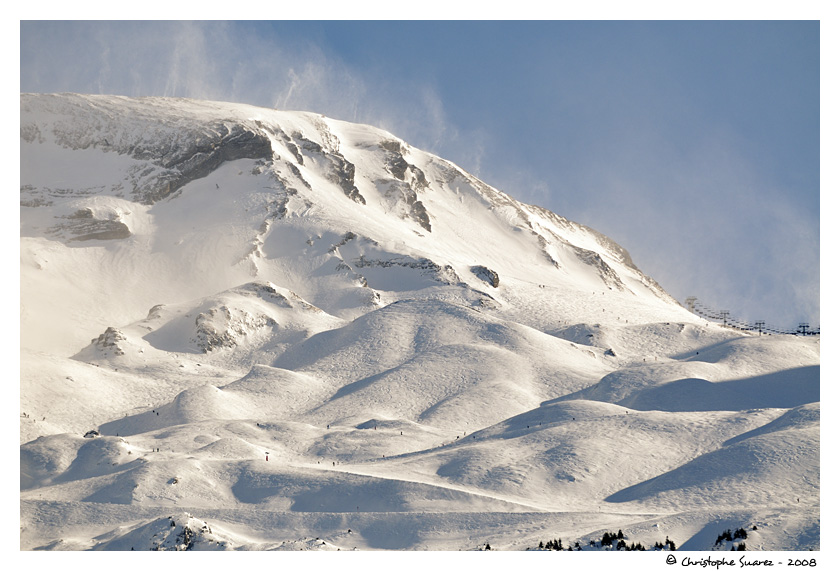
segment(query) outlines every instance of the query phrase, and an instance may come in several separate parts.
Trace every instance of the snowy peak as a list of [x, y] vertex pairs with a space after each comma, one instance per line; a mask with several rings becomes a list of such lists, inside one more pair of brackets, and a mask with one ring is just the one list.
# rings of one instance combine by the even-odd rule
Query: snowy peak
[[[601, 308], [611, 313], [615, 303], [629, 302], [661, 319], [693, 320], [650, 278], [636, 268], [625, 250], [599, 233], [540, 208], [522, 204], [444, 160], [417, 149], [385, 131], [305, 113], [282, 112], [233, 104], [174, 99], [78, 95], [21, 95], [21, 228], [23, 237], [50, 240], [78, 250], [77, 255], [117, 258], [136, 283], [150, 283], [151, 271], [162, 299], [135, 300], [144, 304], [181, 303], [259, 279], [293, 289], [326, 312], [350, 319], [405, 296], [440, 296], [447, 285], [447, 298], [460, 297], [469, 305], [477, 295], [498, 309], [513, 309], [528, 324], [545, 330], [549, 320], [588, 320], [594, 308], [580, 313], [581, 304], [569, 303], [541, 315], [549, 298], [595, 292], [610, 294]], [[504, 292], [504, 285], [528, 292], [525, 308]], [[141, 308], [118, 295], [114, 300], [135, 317]], [[83, 329], [91, 335], [115, 324], [99, 322]], [[33, 257], [31, 268], [45, 267]]]
[[25, 549], [166, 550], [538, 549], [559, 544], [611, 548], [615, 529], [634, 547], [712, 549], [720, 532], [749, 528], [749, 549], [819, 548], [819, 337], [765, 336], [712, 324], [680, 306], [634, 264], [629, 253], [604, 235], [539, 207], [521, 203], [454, 165], [379, 129], [316, 115], [186, 99], [21, 94], [21, 547]]
[[[528, 229], [553, 265], [560, 266], [564, 248], [585, 263], [598, 267], [608, 280], [619, 283], [602, 256], [635, 269], [625, 251], [601, 235], [540, 208], [523, 205], [445, 161], [418, 150], [382, 130], [328, 119], [313, 114], [281, 112], [230, 104], [151, 98], [131, 99], [119, 97], [68, 95], [21, 95], [21, 141], [28, 149], [23, 170], [22, 201], [27, 206], [48, 205], [68, 196], [109, 195], [148, 205], [177, 195], [188, 183], [206, 178], [224, 163], [253, 159], [252, 175], [268, 173], [277, 202], [273, 208], [266, 207], [275, 217], [290, 214], [289, 197], [307, 192], [296, 204], [295, 214], [316, 206], [324, 209], [329, 200], [315, 201], [326, 192], [335, 200], [335, 189], [360, 207], [370, 204], [371, 208], [349, 210], [358, 216], [375, 217], [374, 209], [412, 224], [418, 236], [427, 236], [435, 219], [449, 227], [462, 225], [477, 202], [505, 231]], [[87, 172], [79, 172], [70, 188], [56, 188], [38, 173], [38, 158], [55, 159], [54, 155], [69, 156], [59, 150], [98, 151], [117, 164], [121, 180], [113, 180], [111, 185], [97, 184]], [[87, 229], [87, 239], [126, 238], [126, 224]], [[87, 208], [66, 215], [67, 219], [90, 220], [89, 224], [113, 222]], [[100, 154], [77, 153], [71, 159], [99, 160]]]

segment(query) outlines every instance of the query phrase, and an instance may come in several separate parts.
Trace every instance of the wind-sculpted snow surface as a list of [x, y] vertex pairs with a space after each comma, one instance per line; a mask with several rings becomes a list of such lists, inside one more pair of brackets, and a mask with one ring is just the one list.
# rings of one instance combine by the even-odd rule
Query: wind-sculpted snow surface
[[376, 128], [319, 116], [202, 100], [66, 95], [21, 95], [21, 548], [55, 550], [406, 550], [535, 549], [548, 538], [589, 546], [619, 528], [629, 541], [708, 550], [725, 527], [749, 529], [747, 549], [819, 550], [820, 337], [761, 336], [714, 325], [684, 309], [633, 263], [628, 252], [604, 235], [539, 207], [523, 204], [453, 165]]

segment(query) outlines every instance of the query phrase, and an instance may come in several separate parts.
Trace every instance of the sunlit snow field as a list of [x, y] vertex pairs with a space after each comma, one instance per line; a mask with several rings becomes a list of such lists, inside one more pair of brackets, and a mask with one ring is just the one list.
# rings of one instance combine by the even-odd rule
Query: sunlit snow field
[[453, 165], [381, 130], [313, 115], [202, 101], [66, 95], [21, 95], [21, 226], [20, 545], [22, 550], [240, 549], [253, 550], [533, 550], [549, 539], [596, 551], [605, 532], [617, 532], [649, 549], [669, 538], [682, 550], [728, 549], [740, 542], [715, 543], [724, 530], [745, 528], [748, 550], [820, 549], [820, 336], [760, 335], [709, 322], [685, 309], [633, 264], [629, 252], [594, 230], [510, 198]]

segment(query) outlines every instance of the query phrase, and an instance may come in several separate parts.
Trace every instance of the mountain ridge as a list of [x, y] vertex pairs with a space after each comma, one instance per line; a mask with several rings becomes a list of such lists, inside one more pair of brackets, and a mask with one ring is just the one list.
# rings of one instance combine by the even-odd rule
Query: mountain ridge
[[[819, 337], [761, 336], [711, 323], [680, 306], [609, 237], [540, 207], [523, 204], [452, 164], [377, 128], [308, 114], [197, 100], [67, 94], [21, 94], [21, 548], [28, 549], [184, 548], [198, 532], [202, 549], [470, 549], [489, 541], [505, 550], [533, 547], [548, 535], [586, 541], [616, 524], [652, 539], [651, 524], [682, 545], [697, 546], [709, 524], [726, 519], [759, 526], [764, 548], [818, 549], [819, 507]], [[67, 525], [46, 523], [41, 513], [61, 514]], [[767, 473], [766, 458], [783, 459]]]

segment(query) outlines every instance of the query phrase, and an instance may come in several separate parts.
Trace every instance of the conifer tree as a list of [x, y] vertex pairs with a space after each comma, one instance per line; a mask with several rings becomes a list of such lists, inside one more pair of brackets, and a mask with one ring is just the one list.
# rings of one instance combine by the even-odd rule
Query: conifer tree
[[619, 550], [627, 550], [627, 546], [624, 540], [620, 539], [616, 545], [616, 549]]

